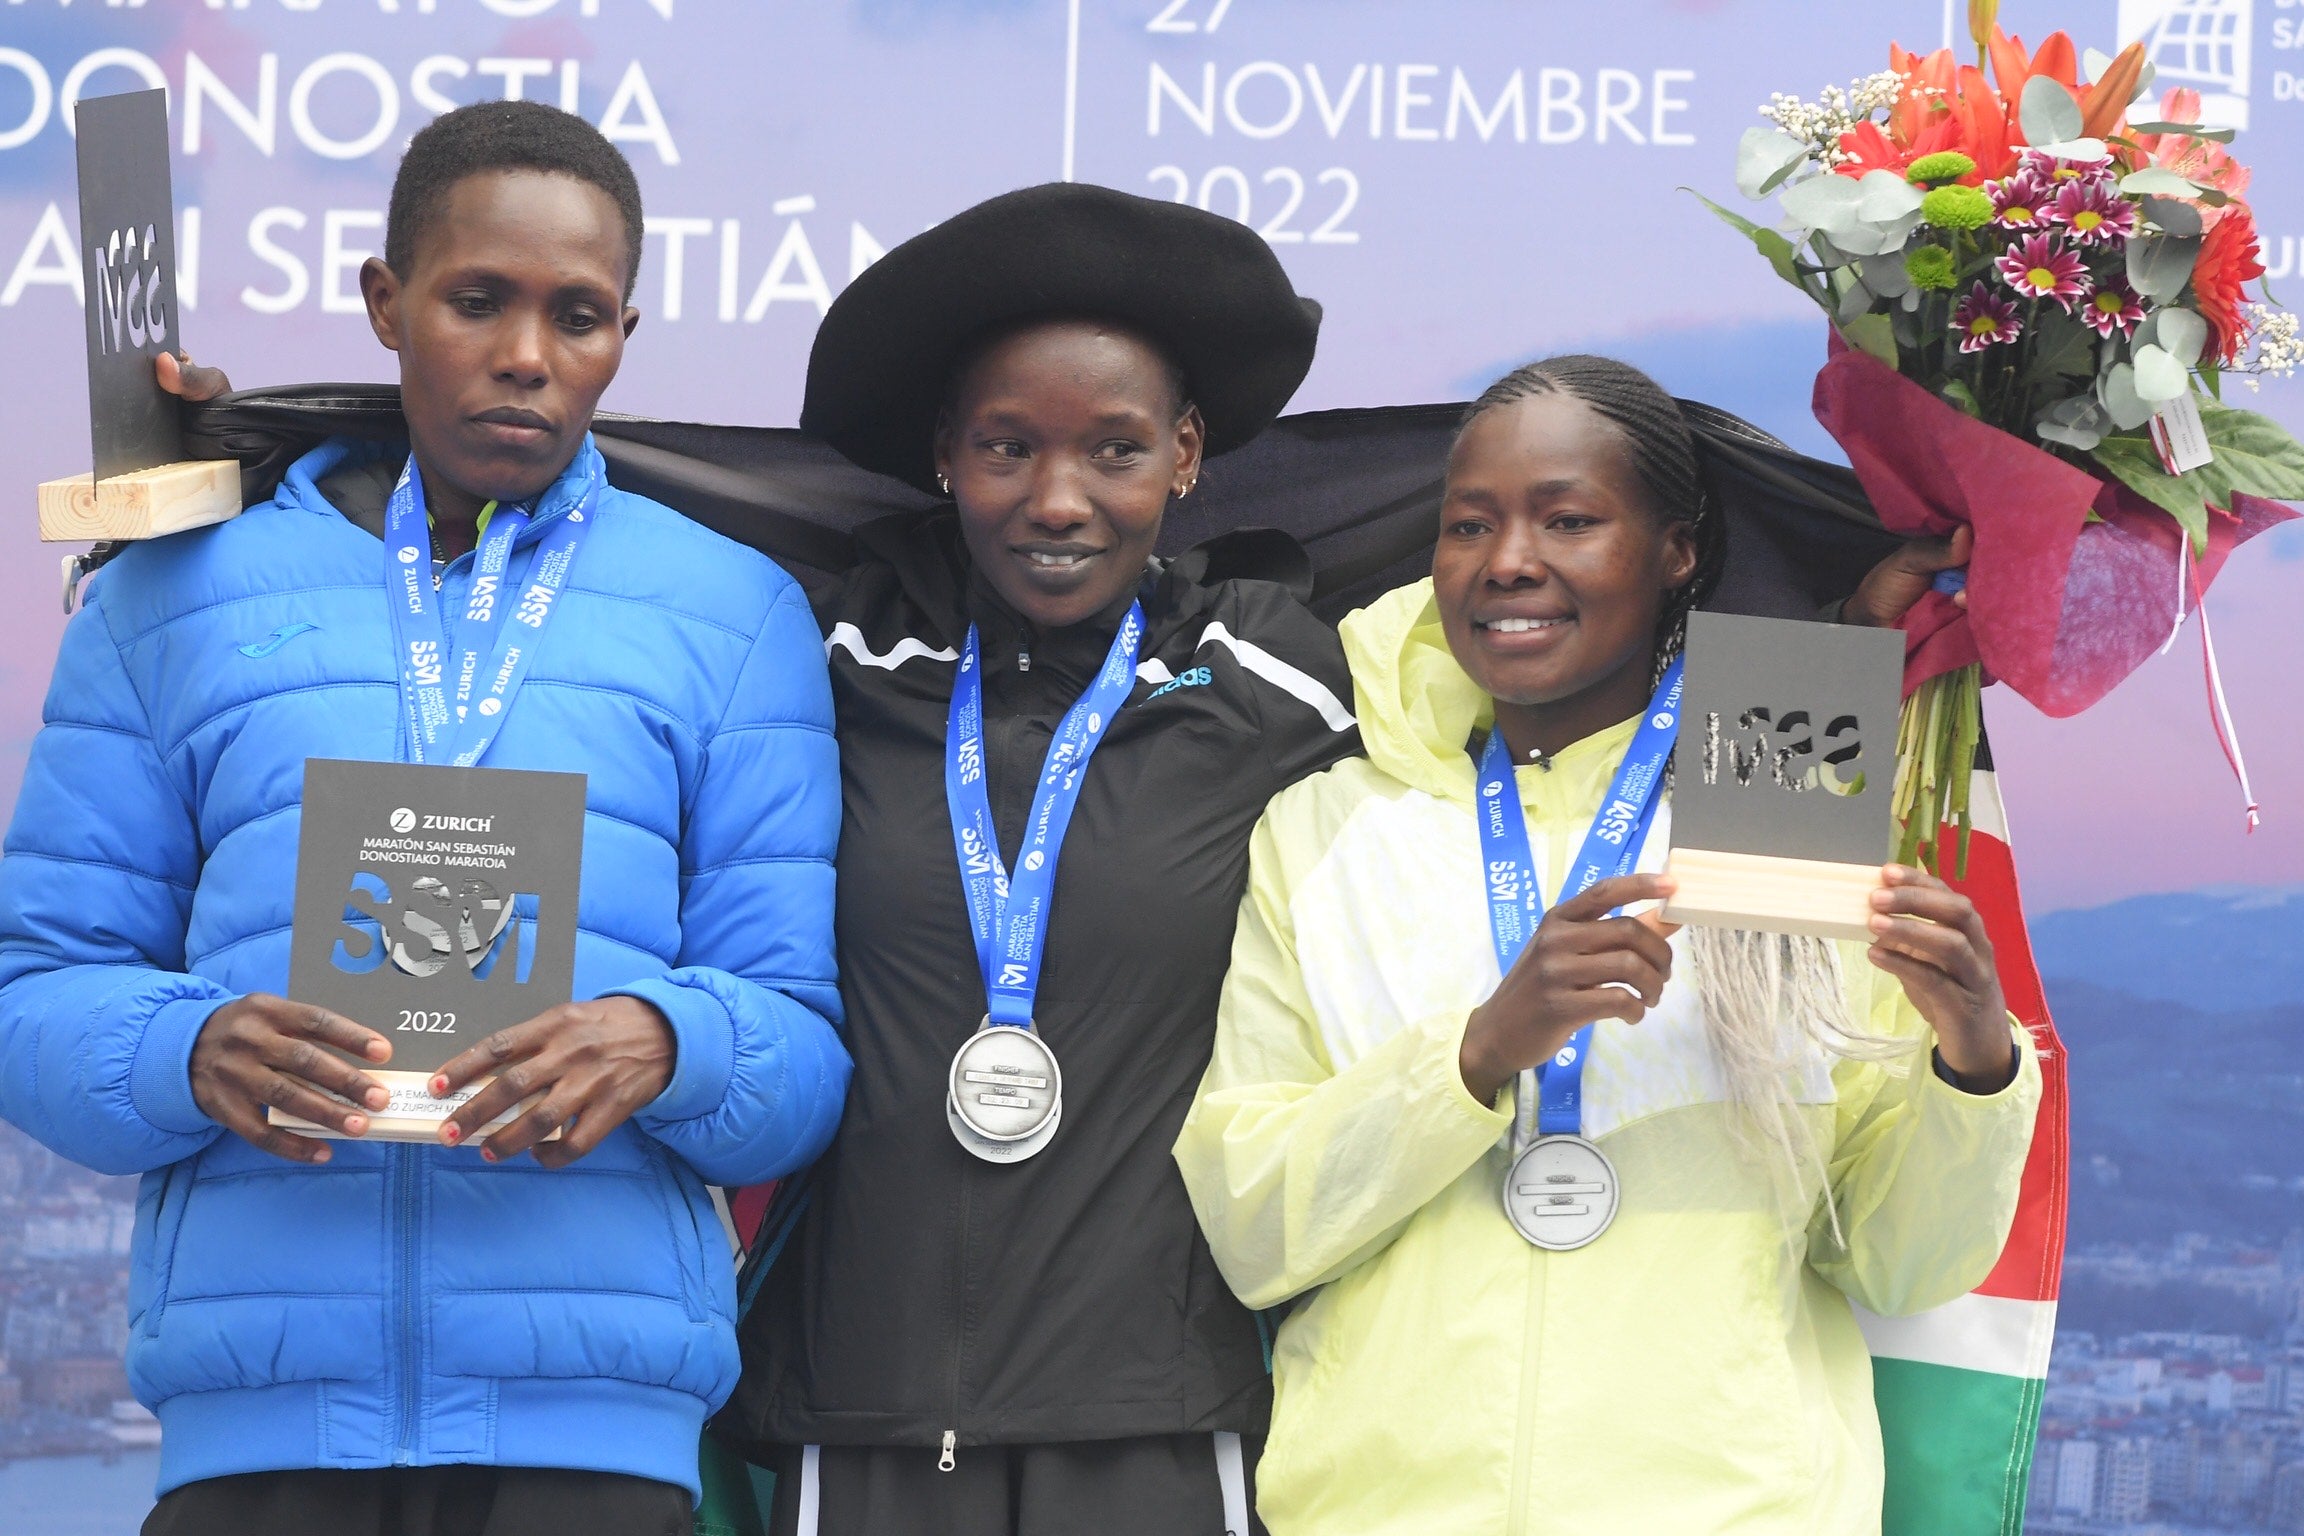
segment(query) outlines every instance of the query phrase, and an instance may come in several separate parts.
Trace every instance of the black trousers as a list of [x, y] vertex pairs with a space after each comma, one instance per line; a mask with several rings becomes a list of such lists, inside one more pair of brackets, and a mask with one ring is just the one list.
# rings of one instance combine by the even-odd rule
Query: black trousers
[[142, 1536], [690, 1536], [694, 1516], [685, 1488], [636, 1477], [599, 1472], [467, 1465], [367, 1470], [303, 1470], [235, 1475], [184, 1484], [163, 1497], [142, 1525]]
[[1252, 1536], [1266, 1536], [1253, 1511], [1252, 1469], [1262, 1438], [1190, 1434], [1055, 1445], [961, 1447], [950, 1471], [940, 1470], [935, 1449], [830, 1446], [790, 1449], [779, 1455], [771, 1536]]

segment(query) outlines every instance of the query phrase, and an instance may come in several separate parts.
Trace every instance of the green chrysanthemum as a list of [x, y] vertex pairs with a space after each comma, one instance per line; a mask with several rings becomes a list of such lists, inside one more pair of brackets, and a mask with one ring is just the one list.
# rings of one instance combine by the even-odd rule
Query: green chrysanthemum
[[1956, 185], [1937, 187], [1927, 193], [1921, 205], [1921, 214], [1926, 223], [1938, 229], [1965, 230], [1980, 228], [1992, 219], [1994, 211], [1990, 197], [1978, 188]]
[[1914, 184], [1933, 187], [1945, 183], [1956, 182], [1978, 170], [1976, 163], [1971, 157], [1957, 151], [1942, 151], [1921, 157], [1912, 163], [1906, 171], [1906, 178]]
[[1951, 252], [1939, 246], [1922, 245], [1906, 255], [1905, 271], [1914, 286], [1923, 290], [1948, 291], [1957, 287], [1956, 265]]

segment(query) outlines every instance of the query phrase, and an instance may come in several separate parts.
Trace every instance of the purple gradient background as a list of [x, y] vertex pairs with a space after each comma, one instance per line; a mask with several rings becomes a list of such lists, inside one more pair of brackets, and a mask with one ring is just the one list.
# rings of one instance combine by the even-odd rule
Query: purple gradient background
[[[1822, 353], [1822, 319], [1678, 187], [1733, 201], [1733, 142], [1772, 90], [1801, 93], [1882, 67], [1890, 37], [1920, 48], [1942, 40], [1948, 8], [1928, 0], [1868, 5], [1632, 0], [1604, 7], [1483, 0], [1414, 8], [1376, 0], [1235, 0], [1214, 32], [1149, 32], [1156, 18], [1205, 23], [1223, 0], [1080, 0], [1072, 152], [1078, 176], [1149, 193], [1236, 166], [1265, 224], [1295, 171], [1308, 185], [1293, 231], [1310, 231], [1336, 207], [1344, 169], [1359, 181], [1351, 244], [1280, 244], [1300, 287], [1328, 306], [1322, 353], [1298, 408], [1462, 398], [1512, 363], [1566, 347], [1627, 355], [1679, 391], [1737, 410], [1813, 452], [1833, 451], [1807, 412], [1808, 381]], [[281, 239], [315, 266], [325, 208], [381, 210], [398, 149], [426, 114], [409, 99], [409, 72], [425, 57], [579, 60], [581, 110], [598, 121], [630, 60], [641, 61], [680, 159], [629, 143], [652, 216], [741, 220], [740, 297], [749, 298], [790, 225], [800, 223], [833, 291], [846, 279], [857, 228], [885, 246], [984, 196], [1065, 170], [1069, 9], [1064, 0], [885, 0], [805, 5], [738, 0], [622, 0], [402, 0], [324, 0], [301, 12], [271, 0], [217, 10], [178, 0], [127, 10], [26, 0], [0, 11], [0, 44], [39, 58], [53, 79], [102, 46], [148, 54], [175, 87], [177, 200], [204, 210], [199, 304], [184, 319], [193, 352], [246, 384], [392, 376], [359, 315], [322, 312], [316, 294], [287, 315], [257, 314], [238, 295], [281, 282], [245, 245], [250, 216], [274, 204], [310, 215]], [[2196, 630], [2081, 719], [2051, 722], [1998, 689], [1987, 705], [2032, 906], [2038, 911], [2210, 883], [2283, 884], [2304, 878], [2304, 622], [2293, 593], [2304, 572], [2304, 534], [2286, 529], [2241, 551], [2211, 597], [2220, 657], [2266, 822], [2250, 837], [2206, 714]], [[0, 804], [11, 804], [61, 629], [55, 548], [35, 541], [31, 486], [87, 462], [80, 315], [68, 289], [34, 284], [0, 312], [0, 501], [16, 509], [0, 539]], [[651, 237], [636, 301], [647, 314], [608, 407], [679, 418], [773, 424], [794, 420], [816, 306], [785, 299], [752, 323], [717, 319], [718, 232], [688, 241], [681, 318], [666, 318], [667, 241]], [[1207, 63], [1224, 85], [1254, 63], [1319, 67], [1331, 97], [1362, 63], [1436, 96], [1407, 125], [1444, 125], [1452, 70], [1462, 68], [1484, 112], [1513, 68], [1526, 71], [1530, 134], [1402, 142], [1393, 94], [1371, 138], [1364, 92], [1332, 138], [1310, 99], [1290, 132], [1253, 138], [1223, 119], [1205, 135], [1168, 99], [1159, 138], [1148, 133], [1148, 71], [1156, 63], [1193, 95]], [[2304, 73], [2304, 52], [2277, 47], [2304, 18], [2287, 0], [2255, 0], [2250, 130], [2239, 141], [2275, 272], [2304, 244], [2304, 104], [2277, 82]], [[372, 56], [399, 81], [399, 128], [376, 153], [346, 162], [314, 155], [290, 129], [291, 82], [317, 57], [345, 51]], [[1655, 70], [1682, 70], [1676, 144], [1539, 140], [1539, 71], [1573, 70], [1588, 110], [1604, 69], [1628, 71], [1643, 93], [1628, 121], [1647, 132]], [[0, 281], [5, 281], [50, 200], [74, 223], [70, 141], [53, 117], [44, 133], [0, 155]], [[181, 88], [187, 49], [245, 97], [267, 52], [279, 55], [279, 150], [268, 159], [211, 106], [203, 149], [184, 155]], [[2028, 38], [2066, 26], [2083, 46], [2114, 47], [2116, 5], [2010, 1], [2005, 20]], [[351, 135], [375, 100], [340, 74], [310, 113], [323, 131]], [[1269, 69], [1251, 73], [1236, 99], [1253, 127], [1285, 109], [1288, 87]], [[2304, 387], [2233, 396], [2304, 428]], [[0, 136], [30, 105], [23, 79], [0, 66]], [[443, 81], [457, 100], [498, 93], [495, 81]], [[92, 78], [97, 93], [139, 83], [116, 68]], [[1218, 207], [1229, 208], [1235, 184], [1217, 172]]]

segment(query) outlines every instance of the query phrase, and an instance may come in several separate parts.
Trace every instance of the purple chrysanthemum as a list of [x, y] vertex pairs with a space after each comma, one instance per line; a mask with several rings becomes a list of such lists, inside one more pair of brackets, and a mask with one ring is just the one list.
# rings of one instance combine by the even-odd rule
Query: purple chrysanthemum
[[2134, 233], [2137, 215], [2136, 203], [2119, 193], [2107, 180], [2077, 180], [2064, 183], [2058, 190], [2052, 208], [2054, 220], [2066, 228], [2071, 239], [2081, 246], [2121, 245]]
[[2075, 301], [2085, 297], [2093, 287], [2079, 253], [2065, 248], [2054, 233], [2027, 236], [2010, 247], [1994, 264], [1999, 275], [2014, 291], [2030, 299], [2054, 299], [2069, 314]]
[[2013, 341], [2024, 329], [2012, 301], [1993, 293], [1983, 281], [1977, 281], [1955, 308], [1950, 328], [1960, 337], [1959, 349], [1964, 353], [1972, 353], [1993, 345]]
[[2050, 182], [2027, 171], [1989, 184], [1987, 189], [1992, 198], [1995, 211], [1994, 223], [2004, 228], [2025, 232], [2043, 229], [2051, 223], [2056, 190]]
[[2070, 182], [2108, 179], [2113, 165], [2109, 157], [2086, 161], [2061, 158], [2028, 148], [2022, 152], [2021, 172], [2053, 186]]
[[2125, 282], [2115, 278], [2108, 280], [2094, 291], [2080, 308], [2080, 319], [2104, 338], [2132, 333], [2145, 319], [2146, 313], [2139, 298]]

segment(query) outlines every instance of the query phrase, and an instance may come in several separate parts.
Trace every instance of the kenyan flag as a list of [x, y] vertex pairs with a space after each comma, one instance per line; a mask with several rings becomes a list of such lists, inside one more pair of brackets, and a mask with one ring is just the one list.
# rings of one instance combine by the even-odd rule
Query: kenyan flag
[[1966, 879], [1956, 882], [1977, 904], [1990, 933], [2009, 1007], [2040, 1045], [2044, 1091], [2017, 1213], [2001, 1259], [1983, 1285], [1959, 1300], [1914, 1316], [1888, 1319], [1857, 1311], [1873, 1357], [1875, 1391], [1886, 1454], [1883, 1536], [2014, 1536], [2022, 1531], [2027, 1487], [2050, 1352], [2064, 1245], [2068, 1189], [2067, 1076], [2063, 1050], [2049, 1015], [2029, 946], [2002, 806], [1986, 747], [1980, 747], [1971, 792], [1973, 833]]

